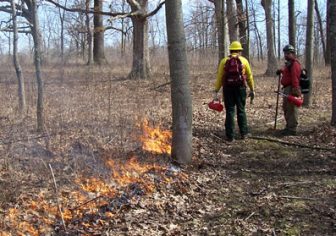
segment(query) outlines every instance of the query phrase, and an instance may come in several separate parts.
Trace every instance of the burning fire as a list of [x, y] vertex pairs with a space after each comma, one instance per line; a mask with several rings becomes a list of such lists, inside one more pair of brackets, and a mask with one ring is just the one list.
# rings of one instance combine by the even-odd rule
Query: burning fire
[[163, 130], [159, 127], [150, 127], [147, 119], [146, 118], [143, 122], [142, 126], [143, 130], [143, 135], [141, 138], [142, 144], [143, 142], [142, 148], [147, 151], [160, 154], [166, 153], [170, 155], [171, 153], [171, 146], [172, 132], [169, 130]]
[[[41, 190], [40, 194], [31, 195], [26, 199], [21, 199], [18, 205], [21, 207], [9, 208], [6, 212], [3, 224], [7, 231], [0, 232], [0, 236], [5, 235], [33, 235], [50, 234], [53, 232], [55, 224], [60, 224], [61, 216], [64, 220], [66, 225], [71, 225], [74, 220], [82, 227], [86, 228], [95, 227], [90, 225], [90, 221], [81, 220], [86, 215], [93, 215], [104, 214], [106, 220], [111, 217], [115, 217], [115, 212], [111, 211], [107, 211], [103, 213], [99, 212], [100, 208], [110, 203], [112, 199], [117, 199], [120, 194], [126, 192], [134, 186], [143, 194], [155, 192], [155, 178], [153, 178], [153, 173], [159, 177], [162, 183], [167, 183], [171, 181], [171, 177], [164, 175], [166, 168], [153, 164], [144, 164], [139, 162], [136, 155], [125, 162], [110, 159], [106, 161], [106, 165], [111, 171], [112, 179], [109, 181], [97, 178], [78, 178], [74, 181], [82, 190], [70, 190], [60, 186], [57, 194], [52, 190]], [[143, 134], [141, 138], [143, 150], [158, 154], [171, 154], [171, 143], [172, 133], [168, 130], [163, 130], [159, 127], [150, 127], [147, 119], [142, 123]], [[100, 225], [106, 224], [103, 219], [98, 219]], [[137, 193], [129, 194], [130, 199]], [[62, 214], [59, 213], [62, 208]]]
[[116, 193], [116, 191], [109, 185], [103, 181], [96, 178], [91, 178], [89, 179], [84, 179], [84, 181], [81, 179], [75, 179], [76, 183], [80, 185], [82, 189], [86, 191], [87, 192], [96, 193], [100, 195], [109, 196], [114, 196]]

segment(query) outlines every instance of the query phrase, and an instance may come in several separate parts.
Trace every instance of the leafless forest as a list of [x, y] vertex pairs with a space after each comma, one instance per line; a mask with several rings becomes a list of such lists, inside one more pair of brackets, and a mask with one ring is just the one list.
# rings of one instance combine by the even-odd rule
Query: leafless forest
[[[221, 235], [332, 235], [336, 233], [336, 162], [335, 95], [335, 61], [331, 54], [336, 36], [334, 15], [326, 10], [336, 8], [334, 3], [319, 1], [308, 1], [290, 6], [291, 1], [233, 1], [207, 0], [183, 1], [183, 8], [173, 2], [139, 0], [115, 1], [40, 1], [0, 1], [0, 57], [0, 235]], [[254, 102], [246, 105], [248, 123], [252, 136], [244, 140], [237, 139], [230, 143], [224, 140], [224, 126], [225, 112], [216, 112], [208, 108], [216, 76], [218, 60], [228, 53], [228, 44], [239, 38], [245, 49], [243, 53], [250, 61], [256, 85], [256, 96]], [[285, 125], [280, 103], [276, 130], [275, 120], [277, 80], [275, 70], [283, 64], [282, 47], [288, 43], [295, 45], [299, 59], [312, 77], [311, 91], [305, 98], [306, 103], [299, 111], [299, 127], [297, 136], [278, 137], [276, 132]], [[191, 139], [189, 144], [176, 129], [182, 125], [190, 125]], [[270, 33], [268, 24], [267, 16], [273, 19]], [[180, 10], [183, 10], [183, 22], [178, 23]], [[193, 108], [189, 114], [178, 107]], [[290, 20], [291, 6], [296, 20]]]

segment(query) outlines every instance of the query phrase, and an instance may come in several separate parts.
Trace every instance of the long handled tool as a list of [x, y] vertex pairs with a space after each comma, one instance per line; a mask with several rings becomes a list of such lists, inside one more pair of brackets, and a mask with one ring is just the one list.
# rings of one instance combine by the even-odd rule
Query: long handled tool
[[278, 84], [277, 93], [276, 106], [275, 119], [274, 126], [274, 130], [276, 130], [277, 120], [278, 112], [279, 98], [280, 92], [280, 88], [281, 74], [279, 74], [278, 79]]

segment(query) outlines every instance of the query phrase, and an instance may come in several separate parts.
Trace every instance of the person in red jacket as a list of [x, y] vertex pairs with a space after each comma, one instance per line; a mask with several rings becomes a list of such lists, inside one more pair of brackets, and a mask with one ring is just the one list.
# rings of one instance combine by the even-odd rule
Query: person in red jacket
[[[285, 61], [286, 59], [285, 65], [280, 69], [276, 71], [278, 75], [282, 74], [281, 81], [281, 85], [283, 86], [283, 90], [284, 94], [288, 95], [292, 95], [297, 97], [301, 97], [300, 87], [299, 83], [301, 71], [301, 66], [300, 62], [296, 59], [295, 48], [291, 45], [286, 45], [283, 49], [284, 55]], [[286, 97], [284, 97], [283, 102], [283, 110], [285, 118], [286, 123], [286, 127], [279, 133], [282, 135], [297, 135], [298, 117], [298, 107], [288, 101]]]

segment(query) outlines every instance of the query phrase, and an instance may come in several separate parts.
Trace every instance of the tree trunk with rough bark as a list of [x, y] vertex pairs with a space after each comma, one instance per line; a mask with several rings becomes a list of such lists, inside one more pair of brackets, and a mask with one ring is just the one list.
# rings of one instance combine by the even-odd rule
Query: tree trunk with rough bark
[[189, 72], [186, 51], [186, 43], [182, 15], [182, 7], [181, 0], [166, 1], [166, 22], [168, 42], [169, 64], [170, 68], [171, 86], [172, 112], [173, 120], [172, 124], [173, 128], [172, 143], [172, 159], [180, 164], [187, 164], [191, 162], [192, 158], [192, 101], [189, 83]]
[[[241, 42], [243, 48], [242, 55], [248, 59], [249, 61], [249, 46], [248, 42], [249, 42], [247, 31], [247, 27], [248, 23], [245, 12], [243, 5], [243, 1], [241, 0], [236, 0], [237, 10], [238, 19], [239, 33], [240, 42]], [[247, 6], [246, 9], [247, 11]]]
[[225, 44], [225, 35], [224, 16], [224, 4], [223, 0], [214, 0], [215, 10], [216, 21], [217, 31], [218, 51], [218, 55], [219, 63], [221, 59], [225, 57], [226, 53]]
[[236, 5], [234, 0], [226, 0], [227, 10], [226, 12], [229, 30], [229, 36], [230, 42], [236, 41], [237, 39], [239, 42], [238, 29], [237, 10]]
[[325, 63], [326, 65], [326, 50], [325, 35], [323, 27], [323, 24], [322, 19], [318, 5], [318, 4], [317, 0], [315, 0], [315, 8], [316, 16], [318, 21], [320, 34], [321, 35], [321, 39], [323, 54]]
[[[85, 23], [87, 32], [87, 36], [88, 52], [88, 58], [87, 65], [92, 65], [94, 61], [93, 60], [93, 42], [92, 37], [93, 39], [92, 30], [90, 24], [90, 15], [87, 13], [85, 15]], [[85, 4], [86, 6], [86, 10], [88, 11], [90, 8], [90, 0], [86, 0]]]
[[19, 61], [18, 54], [18, 39], [17, 18], [17, 14], [15, 2], [14, 0], [11, 0], [12, 15], [13, 29], [13, 61], [15, 69], [18, 82], [18, 109], [21, 116], [22, 117], [23, 116], [25, 111], [26, 111], [26, 104], [25, 89], [24, 78], [22, 73], [22, 69]]
[[[60, 40], [61, 56], [61, 61], [64, 65], [64, 46], [65, 42], [64, 44], [65, 32], [64, 34], [65, 28], [64, 24], [65, 22], [65, 10], [61, 11], [60, 7], [58, 10], [59, 19], [60, 21]], [[67, 0], [66, 0], [64, 4], [66, 7], [67, 3]]]
[[250, 20], [249, 15], [248, 0], [245, 0], [246, 12], [245, 10], [246, 18], [246, 26], [247, 38], [246, 45], [247, 45], [245, 54], [249, 56], [247, 58], [250, 62]]
[[34, 41], [34, 59], [36, 78], [38, 90], [37, 103], [37, 131], [41, 133], [44, 129], [44, 93], [43, 82], [41, 74], [41, 55], [42, 49], [41, 51], [42, 40], [41, 33], [39, 27], [39, 20], [37, 10], [37, 2], [34, 0], [27, 0], [27, 2], [30, 2], [32, 7], [31, 10], [32, 22], [31, 20], [32, 25], [31, 27], [33, 39]]
[[326, 35], [326, 54], [325, 63], [326, 65], [330, 65], [331, 63], [331, 35], [330, 37], [331, 31], [330, 27], [332, 24], [332, 22], [330, 22], [332, 12], [331, 11], [331, 3], [335, 1], [329, 0], [327, 0], [327, 11], [326, 9], [327, 14]]
[[[105, 56], [104, 49], [104, 35], [105, 29], [103, 23], [103, 16], [100, 14], [94, 14], [94, 29], [93, 50], [93, 57], [94, 63], [99, 65], [106, 64], [107, 62]], [[103, 7], [103, 1], [101, 0], [94, 0], [94, 7], [95, 11], [102, 11]]]
[[313, 0], [308, 0], [307, 15], [307, 22], [306, 39], [305, 68], [307, 69], [308, 73], [309, 74], [307, 74], [310, 79], [310, 86], [309, 93], [305, 94], [304, 95], [304, 101], [303, 106], [308, 107], [311, 105], [312, 88], [313, 80], [313, 61], [314, 41], [314, 5], [315, 1]]
[[277, 61], [275, 56], [274, 45], [273, 25], [272, 12], [272, 0], [262, 0], [261, 3], [264, 9], [266, 17], [266, 23], [267, 43], [267, 52], [268, 50], [267, 56], [268, 54], [267, 63], [267, 69], [265, 73], [266, 76], [273, 76], [276, 70], [277, 66]]
[[290, 44], [296, 48], [297, 48], [296, 41], [296, 25], [295, 8], [295, 1], [291, 0], [288, 0], [288, 28], [289, 44]]
[[131, 17], [132, 22], [133, 26], [133, 59], [131, 72], [129, 73], [128, 78], [133, 79], [148, 79], [150, 76], [149, 50], [148, 47], [148, 21], [145, 15], [147, 11], [148, 7], [148, 0], [142, 0], [138, 1], [139, 6], [134, 5], [133, 1], [128, 0], [129, 5], [130, 4], [132, 11], [138, 11], [142, 13]]
[[280, 7], [280, 0], [278, 0], [278, 10], [277, 21], [278, 25], [277, 29], [278, 33], [278, 59], [280, 62], [281, 56], [281, 34], [280, 19], [280, 12], [281, 14]]
[[[332, 126], [336, 126], [336, 55], [335, 53], [331, 53], [331, 67], [332, 87], [332, 111], [331, 124]], [[330, 1], [329, 5], [330, 11], [330, 17], [329, 24], [330, 33], [331, 45], [330, 45], [332, 52], [336, 52], [336, 2], [334, 1]]]

